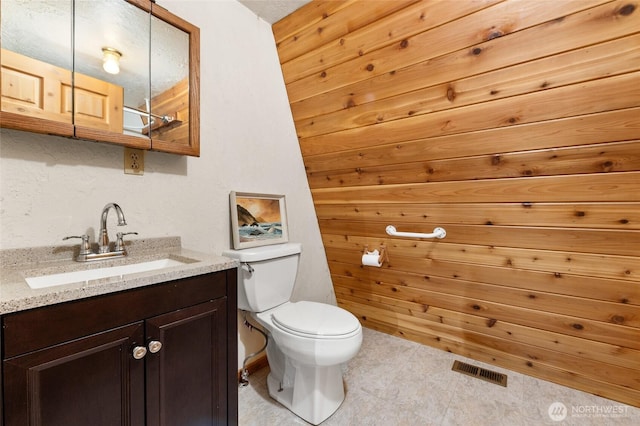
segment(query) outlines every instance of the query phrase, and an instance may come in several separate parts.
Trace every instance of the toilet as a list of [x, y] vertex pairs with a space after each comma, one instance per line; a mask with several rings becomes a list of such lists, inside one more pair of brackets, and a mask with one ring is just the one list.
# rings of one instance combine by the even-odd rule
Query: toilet
[[301, 247], [300, 243], [285, 243], [245, 249], [224, 251], [222, 255], [240, 260], [241, 265], [238, 271], [238, 308], [250, 312], [251, 316], [266, 330], [268, 336], [267, 357], [270, 368], [267, 383], [270, 396], [307, 422], [316, 425], [325, 420], [338, 409], [345, 397], [341, 366], [356, 355], [362, 343], [362, 328], [357, 318], [348, 311], [333, 305], [308, 301], [293, 302], [289, 300], [295, 283]]

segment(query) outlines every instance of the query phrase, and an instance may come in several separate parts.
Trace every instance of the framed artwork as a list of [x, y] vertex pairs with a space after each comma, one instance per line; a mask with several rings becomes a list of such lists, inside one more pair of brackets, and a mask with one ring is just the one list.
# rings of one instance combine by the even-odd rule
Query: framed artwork
[[252, 247], [283, 243], [288, 242], [288, 233], [285, 200], [285, 195], [246, 193], [231, 191], [230, 196], [230, 211], [234, 249], [242, 249]]

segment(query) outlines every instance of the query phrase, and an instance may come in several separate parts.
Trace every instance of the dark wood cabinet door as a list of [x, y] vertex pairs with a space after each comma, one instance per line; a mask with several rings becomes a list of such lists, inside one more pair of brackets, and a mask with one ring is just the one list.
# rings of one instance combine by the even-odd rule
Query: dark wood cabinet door
[[112, 426], [117, 425], [144, 426], [144, 359], [136, 360], [132, 355], [132, 349], [137, 345], [144, 345], [144, 326], [142, 321], [4, 360], [4, 390], [5, 426]]
[[228, 331], [226, 297], [152, 318], [146, 321], [148, 347], [158, 346], [157, 341], [163, 346], [155, 353], [149, 353], [146, 358], [147, 368], [147, 424], [157, 426], [202, 426], [227, 425], [227, 335]]

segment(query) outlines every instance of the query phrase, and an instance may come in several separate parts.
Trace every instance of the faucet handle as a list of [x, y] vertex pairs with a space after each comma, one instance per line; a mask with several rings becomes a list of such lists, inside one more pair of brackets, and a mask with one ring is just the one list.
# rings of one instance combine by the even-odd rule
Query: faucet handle
[[63, 240], [66, 240], [76, 238], [82, 239], [82, 242], [80, 246], [80, 255], [84, 255], [92, 253], [91, 252], [91, 247], [90, 249], [89, 239], [88, 235], [84, 234], [80, 236], [68, 236], [63, 238]]
[[115, 235], [117, 235], [117, 239], [115, 249], [116, 253], [118, 251], [124, 251], [125, 247], [124, 246], [124, 242], [123, 238], [125, 235], [129, 235], [133, 234], [134, 235], [138, 235], [138, 233], [136, 232], [128, 232], [122, 233], [124, 232], [119, 232]]

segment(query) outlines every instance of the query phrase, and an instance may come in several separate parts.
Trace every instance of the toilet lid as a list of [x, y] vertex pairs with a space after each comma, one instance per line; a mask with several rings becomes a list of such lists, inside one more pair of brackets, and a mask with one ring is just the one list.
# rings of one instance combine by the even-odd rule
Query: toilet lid
[[317, 336], [339, 336], [351, 333], [359, 329], [360, 324], [356, 317], [349, 312], [341, 308], [331, 305], [321, 303], [306, 301], [290, 303], [277, 310], [272, 315], [273, 323], [282, 329], [290, 331], [296, 334], [303, 334]]

